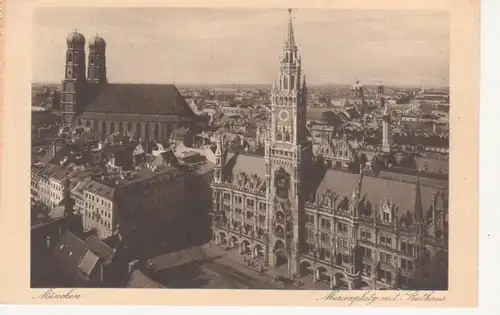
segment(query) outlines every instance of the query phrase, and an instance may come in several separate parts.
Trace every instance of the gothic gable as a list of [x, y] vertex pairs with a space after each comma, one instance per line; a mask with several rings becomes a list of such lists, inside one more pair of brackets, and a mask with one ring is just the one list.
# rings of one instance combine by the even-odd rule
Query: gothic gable
[[356, 154], [355, 151], [346, 139], [334, 139], [330, 137], [322, 137], [320, 142], [315, 144], [314, 150], [314, 154], [328, 160], [334, 160], [348, 162], [354, 162]]

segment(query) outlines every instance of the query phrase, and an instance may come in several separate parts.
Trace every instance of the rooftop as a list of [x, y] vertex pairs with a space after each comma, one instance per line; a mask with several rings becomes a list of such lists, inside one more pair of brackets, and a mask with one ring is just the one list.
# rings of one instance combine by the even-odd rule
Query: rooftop
[[102, 86], [95, 98], [91, 100], [85, 110], [87, 112], [113, 113], [122, 114], [166, 115], [192, 116], [193, 113], [183, 96], [180, 94], [175, 85], [147, 84], [107, 84]]
[[173, 177], [177, 177], [179, 175], [179, 171], [173, 167], [160, 167], [162, 166], [154, 168], [145, 167], [136, 171], [119, 173], [94, 179], [87, 185], [86, 190], [106, 198], [113, 199], [117, 189], [126, 187], [127, 186], [145, 181], [161, 175], [169, 174]]

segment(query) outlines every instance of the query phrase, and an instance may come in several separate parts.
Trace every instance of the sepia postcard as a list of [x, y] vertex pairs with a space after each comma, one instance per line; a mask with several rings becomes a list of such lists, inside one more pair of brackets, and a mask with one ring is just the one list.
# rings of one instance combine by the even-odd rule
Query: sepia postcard
[[479, 7], [479, 1], [456, 0], [412, 1], [97, 1], [3, 1], [2, 38], [3, 48], [1, 128], [1, 262], [7, 278], [0, 289], [0, 302], [22, 304], [232, 305], [472, 307], [477, 304]]

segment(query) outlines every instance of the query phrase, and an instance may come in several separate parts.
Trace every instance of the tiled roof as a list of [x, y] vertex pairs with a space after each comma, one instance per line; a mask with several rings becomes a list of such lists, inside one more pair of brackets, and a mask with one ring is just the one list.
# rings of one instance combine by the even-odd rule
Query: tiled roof
[[134, 270], [130, 276], [130, 278], [127, 285], [127, 288], [165, 288], [164, 286], [148, 277], [143, 273], [139, 270]]
[[93, 180], [89, 183], [88, 183], [85, 189], [100, 196], [110, 199], [113, 199], [115, 192], [115, 188], [95, 180]]
[[64, 150], [64, 152], [61, 152], [62, 147], [54, 143], [48, 148], [40, 162], [46, 164], [50, 162], [55, 158], [62, 155], [62, 154], [67, 152], [67, 150]]
[[87, 185], [91, 180], [91, 179], [87, 177], [78, 181], [72, 181], [71, 184], [71, 193], [77, 195], [81, 197], [83, 197], [85, 188], [87, 187]]
[[115, 113], [126, 114], [161, 115], [168, 115], [191, 116], [193, 115], [192, 111], [182, 96], [174, 85], [146, 84], [105, 84], [101, 89], [93, 100], [91, 100], [85, 109], [85, 112]]
[[105, 262], [109, 262], [114, 258], [115, 254], [115, 250], [102, 241], [97, 238], [93, 236], [91, 236], [86, 239], [85, 238], [84, 244], [87, 249], [90, 250], [99, 256]]
[[61, 167], [57, 165], [51, 164], [47, 164], [39, 173], [39, 175], [48, 178], [52, 178], [56, 180], [62, 180], [69, 172], [69, 170], [63, 167]]
[[[407, 211], [413, 212], [415, 208], [416, 191], [418, 186], [416, 182], [408, 182], [370, 176], [363, 176], [360, 195], [362, 199], [372, 204], [373, 209], [377, 210], [382, 201], [387, 198], [396, 205], [398, 215], [404, 215]], [[319, 184], [311, 185], [313, 191], [319, 194], [323, 193], [327, 188], [339, 195], [339, 201], [345, 197], [349, 199], [351, 198], [353, 190], [358, 184], [358, 174], [338, 170], [328, 169], [320, 179]], [[428, 209], [431, 205], [433, 193], [439, 191], [447, 191], [447, 187], [426, 186], [430, 182], [421, 182], [420, 185], [421, 202], [424, 210]], [[322, 174], [312, 174], [310, 178], [316, 178]], [[312, 180], [308, 183], [313, 184], [315, 180]]]
[[259, 156], [248, 155], [236, 153], [228, 156], [224, 171], [233, 173], [240, 172], [244, 172], [248, 174], [256, 174], [262, 176], [266, 175], [265, 161], [263, 157]]

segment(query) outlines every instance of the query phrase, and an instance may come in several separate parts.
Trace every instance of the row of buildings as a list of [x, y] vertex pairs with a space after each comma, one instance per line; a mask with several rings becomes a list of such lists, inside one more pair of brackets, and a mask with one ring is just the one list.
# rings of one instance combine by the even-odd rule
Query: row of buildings
[[[126, 248], [139, 235], [149, 235], [154, 231], [173, 228], [205, 215], [212, 198], [211, 187], [214, 165], [209, 153], [205, 158], [203, 150], [191, 151], [184, 147], [178, 147], [175, 151], [153, 141], [138, 141], [125, 135], [111, 134], [104, 137], [83, 137], [58, 144], [52, 144], [41, 159], [33, 163], [31, 171], [32, 224], [32, 262], [32, 286], [124, 286], [121, 282], [128, 274], [147, 279], [140, 272], [128, 264], [133, 262], [136, 254], [128, 252]], [[102, 250], [89, 248], [89, 242]], [[43, 274], [51, 274], [46, 280]], [[145, 260], [136, 265], [145, 265]]]
[[186, 204], [183, 191], [195, 187], [198, 194], [193, 200], [209, 204], [211, 198], [210, 187], [213, 164], [198, 152], [174, 152], [171, 148], [166, 149], [160, 144], [153, 142], [137, 141], [124, 135], [112, 134], [103, 139], [91, 141], [81, 140], [74, 143], [54, 144], [49, 148], [42, 159], [32, 164], [31, 185], [32, 198], [41, 202], [51, 209], [61, 206], [67, 206], [68, 201], [66, 197], [70, 197], [72, 210], [82, 217], [83, 228], [87, 231], [94, 229], [100, 239], [106, 239], [119, 231], [124, 234], [131, 233], [135, 226], [152, 216], [154, 220], [158, 219], [157, 215], [165, 215], [168, 221], [197, 206]]

